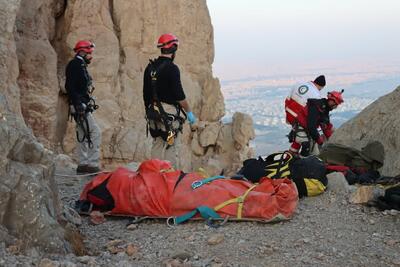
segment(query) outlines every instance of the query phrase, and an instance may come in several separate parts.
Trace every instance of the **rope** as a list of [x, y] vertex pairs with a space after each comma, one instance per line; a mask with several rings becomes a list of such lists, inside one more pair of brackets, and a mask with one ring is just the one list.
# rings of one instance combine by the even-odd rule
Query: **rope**
[[64, 177], [81, 177], [90, 176], [98, 174], [110, 172], [111, 171], [101, 171], [97, 172], [84, 174], [67, 174], [55, 173], [55, 176]]

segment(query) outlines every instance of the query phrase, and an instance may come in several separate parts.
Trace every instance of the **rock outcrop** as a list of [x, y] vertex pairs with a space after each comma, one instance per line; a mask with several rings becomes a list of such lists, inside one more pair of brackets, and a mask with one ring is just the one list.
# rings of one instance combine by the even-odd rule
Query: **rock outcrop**
[[[22, 118], [19, 99], [20, 95], [17, 79], [19, 74], [14, 31], [15, 21], [21, 2], [17, 0], [3, 1], [0, 5], [0, 50], [0, 83], [2, 90], [0, 94], [0, 228], [1, 236], [8, 237], [3, 233], [6, 231], [13, 236], [22, 240], [21, 246], [25, 247], [34, 246], [39, 246], [48, 251], [67, 251], [68, 246], [64, 239], [64, 231], [55, 219], [60, 211], [56, 187], [54, 181], [54, 165], [52, 153], [36, 141], [32, 133], [26, 126]], [[2, 238], [1, 242], [8, 242]]]
[[142, 77], [149, 58], [159, 56], [155, 44], [159, 35], [166, 32], [172, 32], [178, 36], [181, 43], [176, 60], [181, 69], [182, 80], [188, 99], [200, 122], [192, 129], [185, 124], [181, 155], [186, 170], [202, 167], [210, 174], [235, 172], [245, 158], [252, 156], [253, 152], [249, 147], [249, 140], [255, 137], [251, 118], [244, 114], [235, 114], [232, 122], [226, 125], [221, 122], [224, 112], [224, 103], [218, 79], [213, 77], [211, 65], [214, 57], [212, 25], [205, 0], [198, 1], [174, 0], [151, 1], [135, 0], [130, 1], [98, 0], [8, 0], [0, 3], [0, 82], [1, 88], [0, 99], [0, 234], [2, 241], [13, 237], [23, 240], [23, 247], [40, 246], [48, 251], [71, 251], [70, 246], [64, 239], [70, 234], [57, 223], [62, 213], [54, 180], [54, 152], [72, 154], [75, 146], [74, 123], [67, 123], [68, 101], [62, 93], [65, 81], [64, 72], [67, 62], [73, 55], [72, 48], [78, 39], [88, 39], [94, 41], [97, 45], [90, 71], [95, 81], [97, 102], [101, 107], [96, 113], [103, 135], [102, 155], [104, 162], [140, 161], [150, 156], [151, 138], [146, 136], [142, 92]]
[[[170, 1], [148, 1], [138, 0], [126, 1], [104, 0], [22, 0], [16, 23], [17, 50], [20, 72], [18, 83], [21, 89], [21, 105], [24, 118], [35, 134], [45, 145], [59, 152], [69, 154], [73, 153], [75, 142], [74, 123], [67, 123], [68, 104], [65, 96], [59, 95], [59, 91], [63, 91], [65, 66], [73, 55], [72, 48], [77, 40], [88, 39], [96, 43], [94, 59], [89, 69], [95, 81], [95, 95], [100, 108], [95, 114], [103, 133], [102, 144], [102, 156], [105, 163], [124, 161], [141, 161], [150, 157], [151, 138], [146, 136], [142, 92], [143, 72], [150, 58], [156, 58], [159, 52], [155, 45], [158, 37], [161, 33], [172, 32], [178, 36], [180, 45], [176, 60], [181, 70], [182, 81], [188, 100], [201, 123], [198, 132], [191, 132], [187, 124], [184, 129], [184, 145], [181, 152], [184, 169], [189, 170], [210, 164], [214, 166], [218, 172], [233, 168], [240, 163], [231, 161], [248, 157], [252, 152], [247, 144], [253, 136], [250, 118], [245, 118], [247, 130], [238, 139], [228, 133], [239, 131], [232, 128], [236, 124], [224, 125], [220, 121], [224, 114], [224, 103], [218, 79], [213, 77], [211, 65], [214, 57], [213, 30], [205, 0], [197, 1], [176, 0]], [[232, 141], [232, 145], [219, 149], [221, 142], [218, 137], [222, 135]]]
[[360, 149], [371, 141], [379, 141], [383, 144], [385, 151], [385, 163], [381, 170], [382, 174], [390, 176], [400, 175], [400, 162], [398, 159], [398, 153], [400, 149], [400, 111], [398, 107], [400, 100], [400, 86], [391, 93], [380, 98], [371, 104], [357, 115], [356, 117], [342, 125], [334, 134], [330, 141]]

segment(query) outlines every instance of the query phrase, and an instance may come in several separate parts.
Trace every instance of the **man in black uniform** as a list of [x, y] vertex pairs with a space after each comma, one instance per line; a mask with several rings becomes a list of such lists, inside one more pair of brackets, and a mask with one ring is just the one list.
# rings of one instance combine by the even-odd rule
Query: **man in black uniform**
[[[342, 94], [343, 90], [341, 92], [337, 91], [332, 91], [327, 93], [327, 98], [315, 99], [308, 99], [307, 104], [307, 127], [306, 129], [308, 134], [306, 134], [308, 140], [304, 141], [308, 142], [309, 148], [308, 146], [309, 151], [302, 151], [302, 155], [305, 156], [309, 153], [315, 155], [319, 155], [319, 148], [317, 145], [321, 146], [326, 140], [330, 138], [334, 131], [332, 123], [330, 121], [330, 111], [335, 109], [344, 102]], [[317, 129], [321, 129], [324, 135], [321, 135]]]
[[91, 62], [94, 45], [91, 41], [80, 41], [76, 43], [74, 50], [76, 54], [74, 58], [69, 62], [66, 68], [66, 80], [65, 87], [69, 97], [70, 105], [70, 111], [76, 122], [77, 142], [78, 140], [77, 151], [79, 163], [77, 169], [77, 174], [92, 173], [100, 172], [100, 155], [101, 133], [99, 128], [92, 114], [93, 111], [97, 108], [91, 95], [94, 88], [92, 85], [92, 80], [87, 70], [87, 65]]
[[152, 158], [156, 158], [168, 160], [178, 169], [182, 167], [178, 156], [180, 144], [180, 135], [185, 118], [185, 114], [190, 124], [195, 123], [196, 119], [191, 110], [182, 87], [179, 68], [173, 62], [179, 44], [176, 36], [169, 34], [162, 34], [159, 39], [157, 47], [161, 49], [161, 55], [147, 66], [144, 73], [143, 95], [146, 112], [147, 126], [150, 133], [154, 139], [151, 154]]

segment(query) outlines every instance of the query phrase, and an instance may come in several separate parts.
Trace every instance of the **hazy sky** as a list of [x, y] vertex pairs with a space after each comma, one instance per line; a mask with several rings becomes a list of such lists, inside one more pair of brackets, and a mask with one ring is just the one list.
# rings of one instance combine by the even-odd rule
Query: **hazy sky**
[[250, 0], [207, 0], [212, 22], [214, 29], [215, 51], [214, 73], [223, 80], [242, 77], [261, 75], [271, 73], [282, 73], [317, 67], [332, 67], [339, 68], [360, 65], [373, 67], [374, 65], [400, 63], [400, 0]]

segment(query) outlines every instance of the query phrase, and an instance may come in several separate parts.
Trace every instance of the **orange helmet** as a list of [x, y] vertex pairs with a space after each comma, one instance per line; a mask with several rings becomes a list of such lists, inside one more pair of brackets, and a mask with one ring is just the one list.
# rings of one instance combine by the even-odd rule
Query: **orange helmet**
[[82, 51], [87, 53], [90, 54], [94, 51], [95, 45], [93, 42], [85, 40], [82, 40], [77, 42], [74, 48], [74, 52], [78, 53], [78, 52]]
[[328, 92], [327, 97], [328, 100], [332, 100], [333, 101], [338, 105], [339, 105], [344, 102], [342, 94], [344, 91], [342, 88], [341, 92], [337, 91], [334, 91]]
[[175, 44], [176, 48], [179, 44], [178, 40], [176, 36], [172, 34], [164, 34], [159, 37], [157, 47], [158, 48], [168, 49], [174, 46]]

